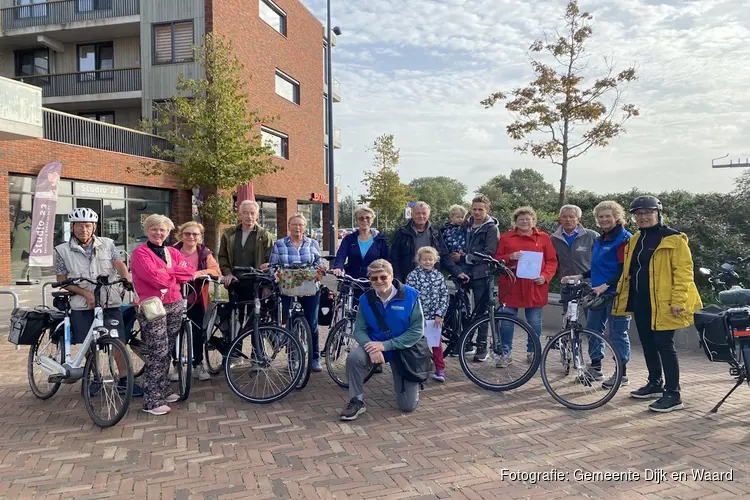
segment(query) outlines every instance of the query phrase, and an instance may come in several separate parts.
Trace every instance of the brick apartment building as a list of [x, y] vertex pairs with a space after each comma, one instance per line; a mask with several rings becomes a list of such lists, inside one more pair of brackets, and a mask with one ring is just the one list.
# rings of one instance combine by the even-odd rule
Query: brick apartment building
[[[262, 140], [273, 143], [280, 172], [257, 178], [253, 184], [255, 197], [261, 205], [261, 223], [276, 235], [285, 235], [287, 215], [299, 211], [307, 214], [310, 230], [327, 226], [328, 185], [324, 105], [329, 94], [325, 84], [324, 56], [327, 47], [322, 24], [297, 0], [60, 0], [48, 3], [38, 0], [0, 0], [0, 76], [16, 79], [43, 89], [43, 138], [0, 142], [0, 233], [11, 236], [0, 240], [0, 284], [19, 279], [26, 271], [30, 221], [36, 175], [47, 162], [59, 160], [64, 163], [55, 222], [56, 244], [70, 236], [66, 214], [75, 207], [88, 206], [100, 213], [100, 234], [114, 239], [121, 251], [128, 252], [143, 241], [140, 221], [150, 213], [166, 213], [178, 224], [192, 217], [194, 199], [191, 192], [179, 190], [175, 178], [144, 176], [141, 164], [151, 155], [151, 145], [165, 143], [161, 138], [135, 130], [143, 117], [152, 117], [159, 103], [174, 96], [178, 75], [201, 77], [203, 68], [191, 59], [190, 44], [198, 44], [205, 33], [214, 32], [232, 40], [238, 60], [244, 65], [251, 106], [276, 120], [261, 127]], [[340, 101], [337, 81], [330, 93], [335, 102]], [[340, 147], [340, 131], [334, 133], [335, 148]]]

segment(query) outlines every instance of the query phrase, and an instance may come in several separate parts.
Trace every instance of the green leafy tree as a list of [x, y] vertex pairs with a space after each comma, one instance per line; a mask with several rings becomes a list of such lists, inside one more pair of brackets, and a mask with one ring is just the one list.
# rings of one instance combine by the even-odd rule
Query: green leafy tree
[[[565, 204], [569, 162], [583, 155], [593, 147], [606, 147], [612, 139], [625, 132], [624, 125], [629, 119], [639, 115], [639, 110], [632, 104], [623, 104], [623, 88], [637, 78], [634, 66], [616, 73], [611, 61], [605, 58], [607, 73], [586, 87], [584, 83], [589, 76], [587, 70], [587, 45], [593, 33], [590, 23], [593, 17], [590, 13], [580, 11], [577, 0], [571, 0], [567, 5], [564, 17], [565, 30], [545, 36], [545, 40], [536, 40], [529, 49], [536, 78], [527, 86], [514, 89], [508, 94], [497, 91], [481, 102], [487, 109], [502, 101], [515, 120], [505, 128], [510, 138], [523, 143], [514, 149], [519, 152], [548, 160], [562, 168], [558, 196], [558, 206]], [[549, 54], [550, 64], [534, 58], [544, 53]]]
[[243, 67], [233, 53], [231, 42], [213, 34], [206, 34], [202, 45], [193, 47], [195, 58], [205, 70], [205, 78], [187, 79], [181, 74], [178, 80], [176, 96], [160, 108], [156, 119], [147, 121], [145, 125], [149, 128], [158, 130], [168, 141], [171, 147], [158, 151], [160, 157], [178, 164], [150, 163], [152, 168], [162, 174], [167, 164], [168, 173], [177, 177], [185, 188], [203, 187], [207, 195], [199, 208], [200, 214], [207, 223], [206, 242], [217, 244], [218, 223], [232, 223], [235, 219], [232, 209], [232, 193], [236, 186], [245, 185], [257, 176], [278, 170], [270, 158], [275, 152], [270, 146], [262, 144], [257, 125], [265, 120], [255, 111], [250, 109], [243, 81]]
[[354, 198], [351, 196], [347, 196], [341, 200], [338, 205], [338, 223], [340, 228], [356, 227], [353, 215], [356, 205]]
[[521, 206], [532, 205], [538, 213], [555, 211], [555, 189], [553, 185], [547, 182], [541, 174], [532, 168], [513, 169], [508, 175], [503, 174], [493, 177], [476, 190], [476, 194], [483, 194], [490, 199], [492, 206], [492, 214], [498, 219], [501, 229], [510, 229], [510, 219], [514, 210]]
[[364, 173], [363, 184], [366, 188], [366, 194], [359, 199], [360, 203], [367, 203], [378, 215], [378, 227], [386, 230], [396, 224], [402, 217], [403, 212], [409, 200], [409, 187], [401, 182], [397, 167], [400, 160], [400, 150], [395, 147], [393, 134], [384, 134], [377, 138], [368, 150], [373, 152], [373, 170]]
[[464, 183], [452, 178], [444, 176], [436, 177], [422, 177], [412, 180], [409, 185], [411, 196], [417, 200], [424, 201], [428, 203], [431, 207], [431, 218], [436, 222], [443, 222], [447, 220], [449, 207], [455, 204], [465, 204], [464, 199], [467, 193], [467, 187]]

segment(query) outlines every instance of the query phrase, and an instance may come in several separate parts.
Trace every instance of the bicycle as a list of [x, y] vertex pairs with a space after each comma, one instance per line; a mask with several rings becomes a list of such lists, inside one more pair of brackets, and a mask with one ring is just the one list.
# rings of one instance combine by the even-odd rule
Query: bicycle
[[[603, 335], [585, 328], [579, 321], [579, 309], [603, 306], [608, 297], [595, 295], [589, 284], [581, 280], [576, 280], [563, 285], [562, 290], [563, 302], [567, 303], [564, 326], [561, 331], [550, 337], [542, 352], [541, 373], [542, 381], [547, 391], [556, 401], [570, 409], [577, 410], [589, 410], [601, 407], [612, 399], [618, 391], [622, 380], [624, 368], [622, 361], [607, 339]], [[602, 353], [601, 364], [601, 373], [614, 372], [613, 385], [607, 388], [597, 381], [594, 373], [591, 368], [585, 365], [583, 349], [584, 344], [588, 346], [589, 355], [597, 351]], [[584, 397], [591, 395], [596, 396], [603, 390], [607, 389], [604, 394], [589, 402], [572, 401], [566, 395], [582, 388]], [[560, 389], [553, 388], [553, 383], [561, 382]], [[613, 367], [609, 365], [611, 359]], [[549, 368], [546, 361], [550, 362]]]
[[[348, 388], [348, 378], [346, 372], [346, 360], [350, 352], [359, 346], [353, 334], [358, 310], [358, 303], [354, 296], [358, 293], [363, 295], [369, 288], [369, 280], [358, 279], [346, 274], [337, 277], [339, 291], [335, 308], [341, 319], [330, 329], [324, 348], [327, 372], [333, 381], [342, 388]], [[372, 365], [371, 369], [363, 381], [366, 382], [373, 376], [376, 370], [376, 366]]]
[[[476, 310], [471, 314], [469, 327], [462, 333], [459, 343], [459, 359], [462, 370], [472, 382], [487, 390], [496, 391], [508, 391], [520, 387], [532, 378], [539, 366], [541, 355], [541, 346], [539, 338], [530, 325], [505, 310], [505, 305], [495, 298], [489, 311], [481, 314]], [[515, 274], [503, 262], [483, 253], [472, 253], [473, 256], [487, 264], [488, 272], [486, 279], [488, 293], [494, 293], [493, 278], [504, 274], [515, 283]], [[495, 366], [488, 370], [488, 374], [484, 377], [477, 372], [489, 364], [485, 362], [470, 362], [468, 358], [477, 344], [471, 339], [488, 332], [487, 339], [487, 350]], [[514, 368], [522, 362], [513, 362], [512, 353], [524, 349], [520, 347], [515, 350], [512, 345], [513, 340], [520, 337], [525, 341], [526, 351], [532, 355], [526, 357], [526, 368], [521, 368], [519, 376]], [[508, 337], [507, 331], [514, 332], [516, 326], [526, 333], [526, 338], [519, 336]]]
[[450, 297], [448, 310], [443, 324], [442, 337], [442, 341], [445, 346], [443, 353], [444, 357], [459, 357], [458, 346], [462, 333], [469, 322], [471, 318], [471, 304], [468, 293], [468, 282], [455, 277], [451, 277], [455, 291]]
[[[275, 287], [272, 276], [250, 267], [235, 267], [232, 274], [238, 279], [228, 285], [228, 300], [223, 300], [216, 294], [206, 310], [203, 326], [206, 332], [205, 353], [206, 367], [211, 375], [218, 375], [223, 369], [225, 361], [229, 356], [231, 364], [240, 362], [236, 353], [230, 356], [230, 347], [240, 332], [244, 328], [251, 316], [247, 306], [253, 304], [252, 300], [240, 301], [239, 296], [239, 289], [251, 285], [260, 279], [264, 285]], [[223, 284], [220, 280], [209, 277], [205, 277], [208, 282]], [[265, 297], [262, 301], [270, 300], [274, 297]], [[240, 324], [240, 312], [242, 312], [242, 321]], [[259, 285], [255, 291], [260, 292]]]
[[[227, 351], [229, 358], [233, 356], [242, 361], [237, 363], [227, 362], [223, 363], [225, 374], [229, 388], [240, 398], [251, 403], [265, 404], [280, 400], [296, 388], [303, 374], [305, 364], [303, 348], [297, 337], [287, 329], [271, 324], [261, 324], [261, 286], [273, 281], [272, 277], [260, 271], [248, 271], [244, 274], [254, 280], [253, 312], [249, 320], [229, 346]], [[241, 383], [245, 378], [249, 380], [253, 388], [263, 388], [263, 395], [250, 395]], [[244, 353], [245, 341], [250, 338], [251, 351], [249, 356]], [[244, 368], [249, 368], [245, 372], [238, 375]], [[267, 395], [266, 390], [273, 391]]]
[[[280, 283], [277, 288], [279, 296], [286, 296], [290, 298], [289, 308], [286, 312], [288, 330], [297, 337], [304, 350], [304, 356], [303, 375], [297, 385], [298, 390], [303, 389], [309, 381], [312, 372], [313, 352], [313, 343], [311, 327], [306, 319], [304, 310], [299, 300], [300, 296], [312, 296], [318, 292], [317, 283], [318, 279], [303, 281], [300, 285], [294, 286], [284, 282], [280, 274], [276, 281]], [[297, 271], [313, 270], [314, 268], [306, 264], [296, 263], [282, 268], [289, 270], [293, 273]], [[281, 326], [283, 317], [283, 300], [278, 300], [277, 324]]]
[[[104, 324], [104, 310], [100, 301], [102, 289], [119, 284], [128, 284], [127, 280], [119, 279], [110, 283], [105, 275], [95, 281], [84, 278], [71, 278], [53, 283], [51, 288], [59, 288], [84, 282], [94, 285], [94, 318], [84, 342], [75, 357], [71, 357], [70, 302], [71, 292], [53, 292], [53, 296], [63, 311], [47, 309], [39, 311], [46, 317], [35, 341], [30, 344], [27, 366], [30, 388], [36, 397], [43, 400], [51, 398], [59, 389], [61, 383], [72, 384], [82, 379], [81, 390], [87, 412], [97, 426], [105, 428], [117, 424], [128, 410], [132, 395], [134, 380], [131, 362], [124, 344], [119, 340], [117, 329], [108, 330]], [[24, 329], [29, 327], [27, 311], [17, 309], [11, 318], [12, 333], [17, 332], [22, 336]], [[115, 351], [120, 353], [119, 359], [125, 363], [124, 378], [115, 359]], [[101, 415], [96, 411], [94, 399], [98, 396], [104, 402]], [[101, 373], [102, 368], [108, 368], [110, 373], [106, 375]], [[98, 359], [101, 352], [107, 356], [105, 360]], [[37, 383], [36, 374], [42, 375], [42, 381]], [[120, 384], [123, 377], [126, 384]], [[46, 381], [47, 387], [40, 385]], [[50, 352], [46, 353], [47, 348], [52, 348]]]
[[[192, 364], [193, 357], [192, 336], [192, 323], [187, 314], [188, 305], [187, 300], [193, 287], [186, 283], [181, 285], [182, 304], [181, 323], [180, 329], [175, 340], [175, 346], [172, 356], [174, 366], [178, 376], [178, 394], [180, 397], [179, 401], [185, 401], [189, 396], [191, 386]], [[141, 360], [147, 359], [148, 353], [148, 349], [144, 340], [138, 337], [141, 331], [133, 331], [131, 334], [131, 339], [128, 345], [131, 351]], [[145, 364], [139, 368], [137, 376], [141, 376], [145, 368]]]
[[[712, 289], [725, 288], [718, 293], [719, 300], [722, 304], [735, 307], [708, 306], [695, 314], [695, 325], [698, 332], [701, 346], [710, 361], [728, 363], [730, 376], [735, 379], [735, 384], [723, 398], [709, 412], [716, 413], [733, 392], [744, 382], [750, 383], [750, 290], [743, 288], [739, 276], [735, 271], [736, 266], [750, 261], [750, 256], [722, 264], [720, 273], [715, 275], [707, 268], [700, 268], [701, 273], [708, 276]], [[733, 282], [737, 284], [730, 287], [728, 283]]]

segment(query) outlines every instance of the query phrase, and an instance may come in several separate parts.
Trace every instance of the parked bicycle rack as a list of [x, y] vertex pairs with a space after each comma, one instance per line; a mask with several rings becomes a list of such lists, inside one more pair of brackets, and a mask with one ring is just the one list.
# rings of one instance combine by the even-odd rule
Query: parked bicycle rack
[[46, 289], [56, 282], [45, 282], [42, 287], [42, 292], [41, 290], [42, 296], [42, 306], [43, 308], [47, 308], [47, 296]]

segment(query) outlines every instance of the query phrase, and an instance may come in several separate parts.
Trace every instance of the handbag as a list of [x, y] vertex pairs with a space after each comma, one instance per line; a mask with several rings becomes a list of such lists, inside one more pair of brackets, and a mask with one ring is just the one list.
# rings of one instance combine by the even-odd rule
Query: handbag
[[[160, 289], [161, 297], [154, 296], [144, 300], [140, 304], [140, 310], [147, 321], [150, 322], [165, 317], [167, 314], [162, 301], [168, 289]], [[166, 267], [171, 269], [171, 256], [169, 250], [165, 248], [165, 253]]]
[[[405, 392], [405, 381], [422, 384], [426, 381], [434, 369], [432, 350], [428, 345], [426, 337], [424, 335], [412, 347], [404, 349], [399, 349], [392, 351], [392, 365], [400, 374], [402, 378], [402, 392]], [[371, 295], [367, 297], [370, 302], [371, 308], [380, 328], [386, 335], [389, 339], [393, 339], [390, 333], [390, 329], [375, 303], [377, 299]]]

